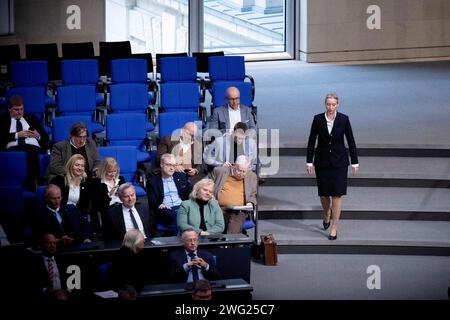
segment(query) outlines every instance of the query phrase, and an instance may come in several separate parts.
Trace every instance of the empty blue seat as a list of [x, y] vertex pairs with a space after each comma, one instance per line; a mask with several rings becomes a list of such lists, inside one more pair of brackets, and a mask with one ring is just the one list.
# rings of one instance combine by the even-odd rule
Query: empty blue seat
[[137, 161], [140, 162], [150, 161], [151, 159], [149, 152], [146, 149], [147, 138], [146, 121], [145, 115], [141, 113], [120, 113], [118, 114], [111, 114], [106, 116], [106, 139], [108, 144], [112, 146], [127, 145], [136, 147], [137, 153]]

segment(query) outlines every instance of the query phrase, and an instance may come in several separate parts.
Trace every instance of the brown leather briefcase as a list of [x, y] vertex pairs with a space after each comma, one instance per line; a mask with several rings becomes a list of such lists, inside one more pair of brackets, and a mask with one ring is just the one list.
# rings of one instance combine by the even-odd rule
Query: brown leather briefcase
[[277, 255], [277, 245], [275, 240], [272, 234], [267, 234], [269, 235], [262, 235], [260, 236], [262, 249], [264, 260], [265, 265], [277, 265], [278, 260]]

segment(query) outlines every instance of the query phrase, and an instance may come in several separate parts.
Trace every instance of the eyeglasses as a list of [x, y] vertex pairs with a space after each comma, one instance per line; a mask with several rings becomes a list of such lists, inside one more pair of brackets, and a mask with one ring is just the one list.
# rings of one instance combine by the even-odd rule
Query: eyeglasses
[[240, 97], [227, 97], [227, 100], [234, 101], [240, 100]]
[[164, 166], [169, 167], [176, 167], [176, 164], [163, 163]]

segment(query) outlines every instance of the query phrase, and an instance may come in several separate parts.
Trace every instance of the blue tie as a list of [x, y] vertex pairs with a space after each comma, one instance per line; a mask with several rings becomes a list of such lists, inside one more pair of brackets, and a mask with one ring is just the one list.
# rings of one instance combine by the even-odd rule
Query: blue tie
[[54, 215], [60, 225], [61, 225], [62, 221], [62, 218], [58, 211], [58, 210], [55, 209], [54, 211]]
[[[198, 267], [196, 266], [192, 266], [191, 269], [193, 279], [193, 283], [194, 282], [198, 280], [199, 280]], [[192, 261], [196, 256], [194, 252], [193, 252], [191, 252], [188, 254]]]

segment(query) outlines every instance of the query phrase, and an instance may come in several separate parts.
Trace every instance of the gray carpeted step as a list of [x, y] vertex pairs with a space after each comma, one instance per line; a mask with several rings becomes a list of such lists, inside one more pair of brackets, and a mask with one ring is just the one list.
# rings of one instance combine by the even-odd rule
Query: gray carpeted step
[[[450, 190], [443, 188], [394, 188], [372, 187], [368, 188], [364, 187], [348, 187], [347, 191], [347, 195], [343, 197], [343, 211], [359, 210], [364, 211], [414, 211], [437, 212], [450, 212]], [[320, 210], [320, 203], [316, 187], [311, 186], [301, 187], [265, 187], [264, 185], [259, 188], [258, 200], [259, 204], [258, 208], [260, 211], [269, 210], [275, 211], [280, 210]]]
[[[419, 254], [450, 255], [450, 222], [418, 221], [352, 220], [341, 220], [338, 231], [338, 239], [333, 241], [328, 240], [329, 229], [324, 231], [321, 220], [291, 220], [260, 220], [258, 226], [258, 235], [273, 234], [280, 248], [281, 253], [313, 252], [319, 253], [328, 252], [363, 253], [394, 254]], [[331, 248], [335, 246], [342, 248]], [[343, 247], [344, 251], [340, 251]]]
[[[349, 178], [353, 179], [364, 178], [408, 179], [450, 180], [450, 158], [424, 158], [402, 157], [359, 157], [360, 171], [357, 176], [353, 176], [349, 170]], [[261, 167], [261, 176], [268, 178], [308, 178], [315, 177], [306, 174], [306, 158], [298, 156], [280, 156], [279, 161], [279, 169], [277, 174], [273, 175], [264, 175], [264, 169]]]
[[[443, 307], [448, 299], [447, 292], [450, 282], [450, 257], [436, 256], [375, 255], [341, 254], [280, 254], [278, 258], [278, 266], [265, 266], [259, 261], [252, 262], [251, 271], [251, 283], [254, 289], [253, 294], [253, 299], [260, 300], [275, 300], [279, 299], [292, 300], [324, 299], [349, 300], [379, 300], [399, 299], [404, 300], [423, 300], [427, 299], [444, 300]], [[369, 289], [367, 285], [369, 277], [373, 275], [373, 266], [379, 267], [380, 283], [379, 289]], [[318, 307], [314, 303], [311, 307]]]

